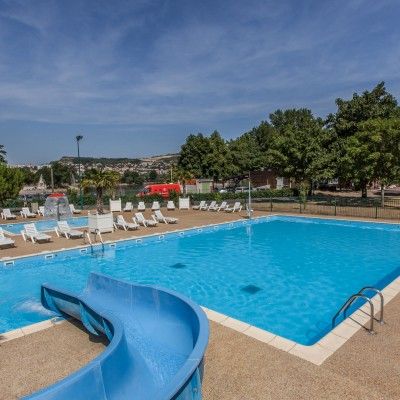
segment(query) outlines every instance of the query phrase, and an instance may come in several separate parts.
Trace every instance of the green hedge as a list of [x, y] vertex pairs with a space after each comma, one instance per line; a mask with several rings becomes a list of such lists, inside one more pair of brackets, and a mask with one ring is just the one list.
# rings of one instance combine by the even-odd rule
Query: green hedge
[[[209, 201], [216, 200], [214, 201], [235, 200], [244, 200], [248, 199], [248, 192], [236, 193], [226, 192], [228, 193], [220, 193], [216, 192], [214, 193], [200, 193], [188, 194], [193, 202], [197, 202], [203, 200]], [[288, 197], [293, 195], [293, 189], [285, 188], [283, 189], [273, 189], [258, 191], [252, 191], [250, 195], [254, 198], [259, 198], [282, 197]]]

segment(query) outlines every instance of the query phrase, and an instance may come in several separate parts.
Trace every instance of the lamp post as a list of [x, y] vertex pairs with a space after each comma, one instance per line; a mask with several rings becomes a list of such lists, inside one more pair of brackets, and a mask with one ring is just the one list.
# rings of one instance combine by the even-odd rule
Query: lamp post
[[81, 171], [80, 152], [80, 148], [79, 144], [83, 137], [82, 135], [77, 135], [76, 137], [78, 156], [78, 169], [79, 183], [80, 201], [80, 208], [83, 209], [83, 199], [82, 195], [81, 176]]
[[251, 199], [251, 179], [250, 172], [249, 170], [248, 179], [248, 217], [250, 220], [252, 216]]

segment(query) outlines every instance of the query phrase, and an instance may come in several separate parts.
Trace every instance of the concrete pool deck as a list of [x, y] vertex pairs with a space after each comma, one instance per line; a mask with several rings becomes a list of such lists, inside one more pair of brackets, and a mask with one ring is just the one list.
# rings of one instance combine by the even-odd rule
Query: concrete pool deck
[[[336, 400], [343, 399], [394, 400], [400, 398], [400, 295], [396, 297], [386, 308], [387, 325], [377, 327], [378, 334], [373, 336], [367, 334], [364, 330], [360, 330], [326, 361], [320, 367], [224, 326], [211, 322], [211, 333], [209, 346], [206, 354], [205, 373], [203, 388], [204, 400], [266, 400], [270, 399], [295, 400]], [[64, 322], [48, 329], [6, 342], [0, 343], [0, 400], [11, 400], [30, 393], [61, 379], [84, 365], [105, 349], [107, 343], [89, 335], [76, 324]]]
[[[207, 357], [207, 371], [205, 379], [205, 399], [262, 399], [275, 398], [286, 399], [296, 398], [335, 399], [343, 398], [392, 399], [382, 392], [379, 386], [372, 391], [361, 389], [355, 392], [355, 385], [349, 371], [345, 374], [341, 373], [347, 357], [346, 349], [354, 340], [364, 342], [363, 350], [354, 355], [352, 368], [364, 376], [364, 366], [369, 368], [374, 375], [370, 374], [368, 382], [375, 379], [383, 387], [388, 381], [390, 387], [396, 386], [395, 398], [399, 398], [399, 389], [391, 379], [393, 375], [400, 382], [399, 325], [399, 295], [393, 294], [392, 300], [385, 309], [388, 324], [382, 327], [375, 325], [379, 335], [369, 336], [363, 328], [357, 332], [334, 353], [319, 367], [292, 355], [292, 349], [282, 349], [290, 352], [279, 351], [279, 344], [274, 348], [272, 343], [268, 344], [231, 329], [232, 327], [240, 331], [242, 327], [222, 321], [219, 324], [212, 322], [211, 342]], [[103, 345], [93, 346], [84, 333], [70, 323], [54, 326], [47, 321], [48, 329], [39, 333], [34, 333], [6, 342], [0, 341], [0, 370], [8, 368], [11, 357], [15, 357], [16, 369], [22, 373], [33, 373], [32, 377], [7, 373], [0, 375], [0, 399], [11, 399], [21, 395], [23, 389], [32, 391], [60, 379], [86, 363], [103, 349]], [[164, 214], [177, 216], [181, 220], [175, 225], [159, 224], [158, 228], [142, 228], [138, 231], [129, 232], [119, 231], [112, 234], [104, 235], [104, 239], [113, 241], [155, 233], [162, 233], [167, 231], [235, 220], [245, 217], [245, 212], [237, 214], [191, 211], [177, 211]], [[0, 251], [0, 257], [16, 257], [46, 251], [53, 251], [83, 245], [82, 240], [73, 240], [59, 239], [53, 234], [54, 242], [47, 244], [38, 244], [26, 243], [17, 237], [17, 248]], [[56, 353], [53, 361], [49, 349], [58, 349], [58, 336], [64, 336], [64, 328], [67, 335], [77, 335], [77, 352], [73, 351], [72, 355], [76, 353], [78, 360], [72, 360], [59, 366]], [[332, 377], [321, 372], [317, 368], [325, 368], [338, 358], [338, 354], [345, 354], [336, 366]], [[292, 393], [291, 374], [296, 374], [303, 378], [294, 381], [293, 386], [299, 385], [308, 390]], [[312, 383], [304, 384], [305, 379], [315, 380], [316, 387], [324, 388], [329, 392], [317, 392]], [[392, 332], [393, 324], [391, 320], [393, 312], [395, 321], [397, 316], [397, 336]], [[375, 347], [382, 339], [387, 347], [386, 352]], [[62, 357], [67, 358], [69, 345], [66, 339]], [[33, 369], [38, 369], [39, 373], [43, 370], [48, 372], [35, 379]], [[33, 347], [38, 353], [29, 350], [31, 341], [36, 337]], [[387, 357], [379, 363], [374, 360], [383, 354]], [[36, 367], [24, 372], [26, 363]], [[339, 377], [350, 381], [350, 383], [339, 383]], [[36, 329], [22, 329], [24, 335]], [[269, 215], [268, 213], [256, 212], [255, 216]], [[12, 392], [7, 392], [6, 385], [14, 388]], [[385, 371], [391, 376], [387, 379], [382, 376]], [[39, 381], [41, 386], [27, 387]], [[259, 392], [252, 392], [253, 385], [258, 388]], [[272, 382], [263, 382], [276, 379], [279, 385]], [[133, 214], [125, 213], [126, 220]], [[209, 315], [211, 320], [219, 320], [212, 317], [212, 311]], [[314, 398], [308, 394], [316, 392]], [[19, 347], [24, 350], [20, 356]], [[52, 336], [49, 332], [59, 332]], [[249, 358], [243, 358], [245, 354], [249, 354]], [[81, 355], [79, 345], [83, 346]], [[220, 365], [225, 359], [226, 365]], [[365, 366], [366, 360], [371, 363]], [[385, 363], [391, 366], [382, 367]], [[43, 344], [39, 341], [42, 336]], [[334, 397], [337, 393], [342, 395]], [[211, 351], [215, 344], [214, 352]], [[299, 216], [311, 216], [303, 214]]]

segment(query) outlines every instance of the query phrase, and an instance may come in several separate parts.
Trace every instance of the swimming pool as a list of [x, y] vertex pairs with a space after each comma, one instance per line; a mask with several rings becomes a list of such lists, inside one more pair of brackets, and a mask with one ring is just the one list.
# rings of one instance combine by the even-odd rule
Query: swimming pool
[[0, 333], [46, 319], [51, 315], [40, 306], [40, 285], [45, 282], [73, 290], [83, 289], [90, 271], [96, 271], [133, 282], [160, 285], [183, 293], [201, 305], [305, 345], [313, 344], [330, 331], [332, 317], [347, 298], [364, 286], [370, 285], [383, 288], [400, 274], [400, 225], [330, 220], [310, 218], [274, 216], [250, 221], [240, 221], [228, 224], [147, 238], [137, 241], [118, 242], [115, 247], [106, 246], [104, 253], [99, 250], [85, 253], [75, 250], [54, 253], [54, 258], [44, 259], [44, 255], [15, 260], [14, 266], [0, 267]]
[[[13, 234], [20, 234], [23, 229], [23, 225], [27, 223], [34, 223], [39, 231], [49, 231], [54, 229], [57, 225], [57, 220], [38, 220], [32, 219], [28, 221], [23, 223], [18, 223], [0, 224], [0, 226], [4, 230]], [[70, 226], [76, 228], [80, 227], [84, 227], [88, 225], [88, 217], [72, 217], [67, 220]]]

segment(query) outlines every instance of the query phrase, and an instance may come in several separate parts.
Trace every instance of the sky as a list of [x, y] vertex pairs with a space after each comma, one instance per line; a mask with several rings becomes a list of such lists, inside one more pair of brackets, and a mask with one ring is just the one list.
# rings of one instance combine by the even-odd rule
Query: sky
[[172, 0], [168, 1], [146, 0], [70, 0], [46, 1], [0, 0], [0, 143], [5, 146], [9, 163], [44, 163], [62, 156], [76, 154], [75, 136], [82, 133], [81, 154], [85, 156], [136, 157], [177, 152], [188, 134], [200, 132], [208, 134], [217, 129], [226, 140], [235, 137], [268, 119], [269, 114], [279, 108], [307, 107], [322, 118], [335, 110], [335, 98], [350, 98], [353, 93], [371, 89], [383, 79], [392, 95], [400, 98], [400, 0], [248, 0], [244, 1]]

